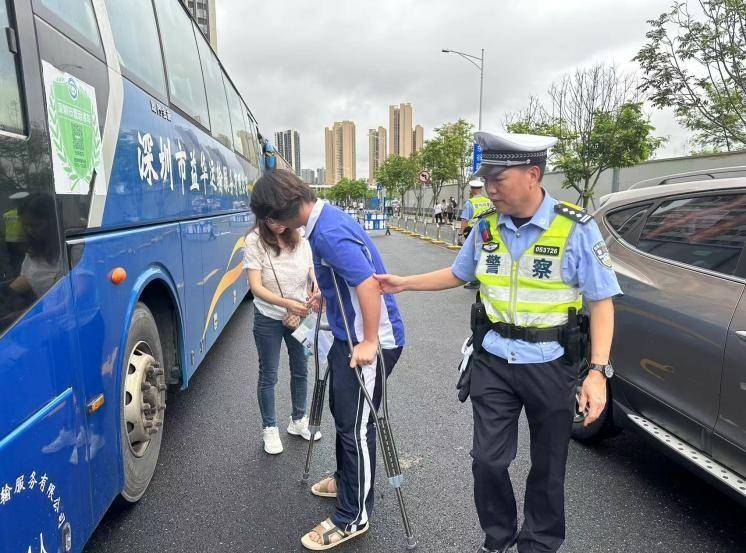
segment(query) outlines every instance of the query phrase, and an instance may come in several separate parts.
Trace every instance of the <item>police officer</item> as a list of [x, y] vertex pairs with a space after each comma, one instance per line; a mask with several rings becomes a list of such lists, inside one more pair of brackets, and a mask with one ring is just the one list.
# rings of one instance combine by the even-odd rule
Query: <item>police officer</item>
[[[467, 241], [466, 240], [481, 214], [489, 210], [492, 206], [490, 200], [482, 195], [483, 189], [483, 182], [479, 179], [474, 179], [469, 182], [470, 192], [470, 196], [465, 204], [460, 217], [460, 231], [463, 241]], [[470, 289], [476, 289], [479, 285], [476, 280], [466, 283], [464, 287]]]
[[[451, 267], [429, 273], [405, 277], [382, 275], [377, 277], [384, 293], [396, 293], [406, 290], [434, 291], [452, 288], [476, 278], [480, 284], [481, 303], [489, 321], [482, 343], [476, 345], [472, 359], [470, 389], [474, 419], [473, 456], [474, 496], [481, 526], [487, 536], [481, 552], [505, 552], [516, 542], [520, 553], [557, 552], [565, 537], [564, 486], [566, 460], [574, 410], [578, 370], [579, 344], [571, 338], [577, 330], [575, 315], [585, 300], [590, 316], [591, 368], [582, 385], [577, 408], [587, 413], [585, 425], [595, 422], [607, 403], [606, 380], [614, 375], [608, 358], [613, 334], [613, 297], [621, 294], [606, 246], [592, 217], [576, 206], [556, 201], [540, 186], [548, 150], [557, 140], [551, 137], [478, 132], [474, 139], [484, 154], [476, 175], [485, 179], [486, 190], [494, 208], [484, 213]], [[531, 468], [527, 478], [523, 526], [518, 532], [516, 505], [508, 469], [517, 452], [518, 418], [524, 408], [530, 428]]]

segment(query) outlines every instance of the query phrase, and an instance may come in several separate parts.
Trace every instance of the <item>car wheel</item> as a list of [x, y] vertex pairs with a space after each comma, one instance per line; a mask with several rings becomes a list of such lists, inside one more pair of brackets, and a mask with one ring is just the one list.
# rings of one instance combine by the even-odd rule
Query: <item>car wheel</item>
[[124, 485], [120, 496], [129, 503], [137, 502], [144, 494], [153, 476], [160, 450], [165, 411], [166, 386], [163, 365], [163, 354], [157, 326], [152, 313], [144, 303], [138, 303], [135, 308], [129, 328], [122, 370], [121, 414], [120, 412], [122, 452], [124, 472]]

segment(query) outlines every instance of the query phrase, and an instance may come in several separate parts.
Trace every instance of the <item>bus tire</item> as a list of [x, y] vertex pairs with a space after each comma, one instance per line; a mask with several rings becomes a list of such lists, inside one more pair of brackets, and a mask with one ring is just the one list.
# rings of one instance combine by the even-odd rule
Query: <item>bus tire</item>
[[143, 303], [137, 302], [130, 324], [121, 374], [122, 384], [120, 418], [122, 459], [124, 482], [121, 495], [126, 502], [134, 503], [143, 496], [154, 474], [160, 450], [165, 412], [166, 387], [163, 363], [164, 359], [158, 328], [150, 309]]

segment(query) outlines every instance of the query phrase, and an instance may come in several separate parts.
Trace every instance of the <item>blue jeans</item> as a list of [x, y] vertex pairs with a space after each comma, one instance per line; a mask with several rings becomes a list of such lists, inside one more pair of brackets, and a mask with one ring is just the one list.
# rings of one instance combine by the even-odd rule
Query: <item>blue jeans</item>
[[292, 336], [292, 332], [283, 325], [281, 320], [276, 320], [266, 316], [255, 309], [253, 332], [259, 359], [259, 372], [257, 390], [258, 400], [262, 417], [263, 428], [277, 426], [275, 406], [275, 388], [278, 378], [278, 371], [281, 345], [284, 338], [288, 353], [291, 376], [292, 420], [298, 420], [306, 415], [307, 391], [307, 360], [304, 346]]

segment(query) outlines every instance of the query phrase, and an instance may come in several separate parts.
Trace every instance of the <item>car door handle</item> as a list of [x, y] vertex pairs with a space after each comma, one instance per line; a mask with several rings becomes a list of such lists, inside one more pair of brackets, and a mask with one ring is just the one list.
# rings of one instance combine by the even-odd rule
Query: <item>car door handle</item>
[[738, 330], [740, 331], [736, 331], [735, 333], [741, 340], [746, 342], [746, 330]]

